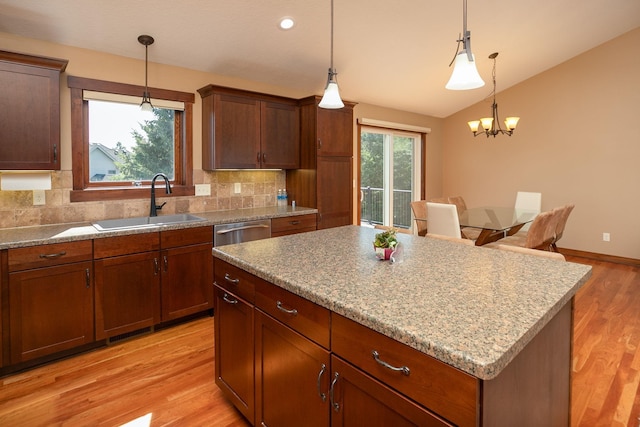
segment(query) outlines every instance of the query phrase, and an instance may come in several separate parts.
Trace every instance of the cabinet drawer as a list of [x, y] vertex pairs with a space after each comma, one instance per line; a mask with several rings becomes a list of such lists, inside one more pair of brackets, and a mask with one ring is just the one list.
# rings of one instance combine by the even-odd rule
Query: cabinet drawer
[[254, 303], [255, 287], [255, 282], [259, 279], [254, 276], [224, 261], [214, 257], [214, 270], [215, 284], [225, 290], [230, 292], [239, 297], [252, 304]]
[[161, 245], [162, 249], [199, 244], [206, 243], [213, 243], [213, 226], [206, 226], [204, 227], [200, 227], [174, 230], [162, 231], [160, 234]]
[[159, 232], [152, 232], [150, 233], [138, 234], [109, 237], [94, 240], [94, 258], [98, 259], [117, 256], [158, 250], [160, 249]]
[[92, 258], [92, 240], [81, 241], [51, 244], [21, 248], [11, 249], [8, 250], [8, 266], [9, 272], [19, 271], [29, 269], [59, 265], [82, 261], [90, 261]]
[[296, 295], [284, 289], [264, 281], [260, 281], [256, 283], [255, 306], [315, 342], [328, 349], [330, 346], [330, 311], [310, 301]]
[[[460, 426], [476, 426], [476, 408], [479, 401], [479, 381], [475, 378], [414, 349], [339, 315], [332, 315], [332, 351], [366, 372], [443, 417]], [[383, 366], [382, 361], [396, 368], [405, 367], [409, 368], [408, 374]], [[378, 354], [379, 363], [372, 355], [375, 350]]]
[[316, 214], [306, 214], [304, 215], [275, 218], [271, 219], [271, 225], [272, 237], [276, 237], [285, 235], [317, 230], [316, 229], [317, 225]]

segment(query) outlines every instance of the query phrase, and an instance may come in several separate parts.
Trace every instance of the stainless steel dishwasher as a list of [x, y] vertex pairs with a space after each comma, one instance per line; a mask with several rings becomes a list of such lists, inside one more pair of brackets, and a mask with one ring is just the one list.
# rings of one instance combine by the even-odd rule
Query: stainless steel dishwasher
[[256, 220], [243, 222], [215, 225], [214, 228], [214, 247], [230, 244], [262, 239], [269, 238], [271, 237], [271, 222], [269, 218], [265, 220]]

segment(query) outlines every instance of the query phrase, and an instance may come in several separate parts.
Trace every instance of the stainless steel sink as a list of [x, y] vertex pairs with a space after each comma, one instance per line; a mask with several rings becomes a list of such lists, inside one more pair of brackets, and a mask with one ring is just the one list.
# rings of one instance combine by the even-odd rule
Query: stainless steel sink
[[187, 223], [199, 221], [205, 221], [205, 219], [191, 214], [175, 214], [177, 215], [172, 215], [149, 217], [140, 217], [117, 219], [99, 221], [94, 223], [93, 226], [99, 231], [106, 231], [134, 229], [160, 227], [174, 224]]

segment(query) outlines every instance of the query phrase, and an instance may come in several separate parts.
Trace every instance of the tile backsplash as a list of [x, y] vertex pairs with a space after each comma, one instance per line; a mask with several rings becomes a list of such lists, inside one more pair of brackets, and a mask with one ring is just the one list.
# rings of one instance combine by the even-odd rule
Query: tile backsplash
[[[33, 191], [0, 191], [0, 228], [6, 228], [61, 223], [95, 221], [105, 219], [143, 216], [148, 215], [150, 198], [97, 202], [70, 202], [70, 192], [72, 188], [72, 171], [56, 171], [51, 173], [52, 181], [52, 190], [45, 190], [45, 204], [33, 206]], [[194, 213], [255, 207], [275, 206], [277, 190], [285, 187], [286, 171], [227, 171], [211, 172], [194, 170], [194, 184], [207, 184], [211, 186], [211, 196], [164, 197], [164, 189], [156, 190], [157, 203], [166, 202], [161, 214]], [[236, 183], [240, 183], [240, 193], [235, 192]]]

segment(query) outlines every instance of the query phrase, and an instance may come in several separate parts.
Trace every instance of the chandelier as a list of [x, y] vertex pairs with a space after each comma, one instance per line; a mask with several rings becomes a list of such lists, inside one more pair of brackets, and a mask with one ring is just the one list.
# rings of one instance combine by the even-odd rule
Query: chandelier
[[[488, 139], [489, 135], [494, 137], [499, 134], [504, 134], [511, 136], [516, 127], [520, 117], [507, 117], [504, 122], [506, 130], [501, 129], [498, 113], [498, 107], [496, 101], [496, 58], [499, 54], [496, 52], [489, 55], [489, 58], [494, 60], [492, 75], [493, 83], [493, 91], [492, 116], [483, 118], [477, 120], [469, 121], [468, 124], [475, 137], [476, 136], [484, 134]], [[482, 128], [479, 130], [481, 124]]]

